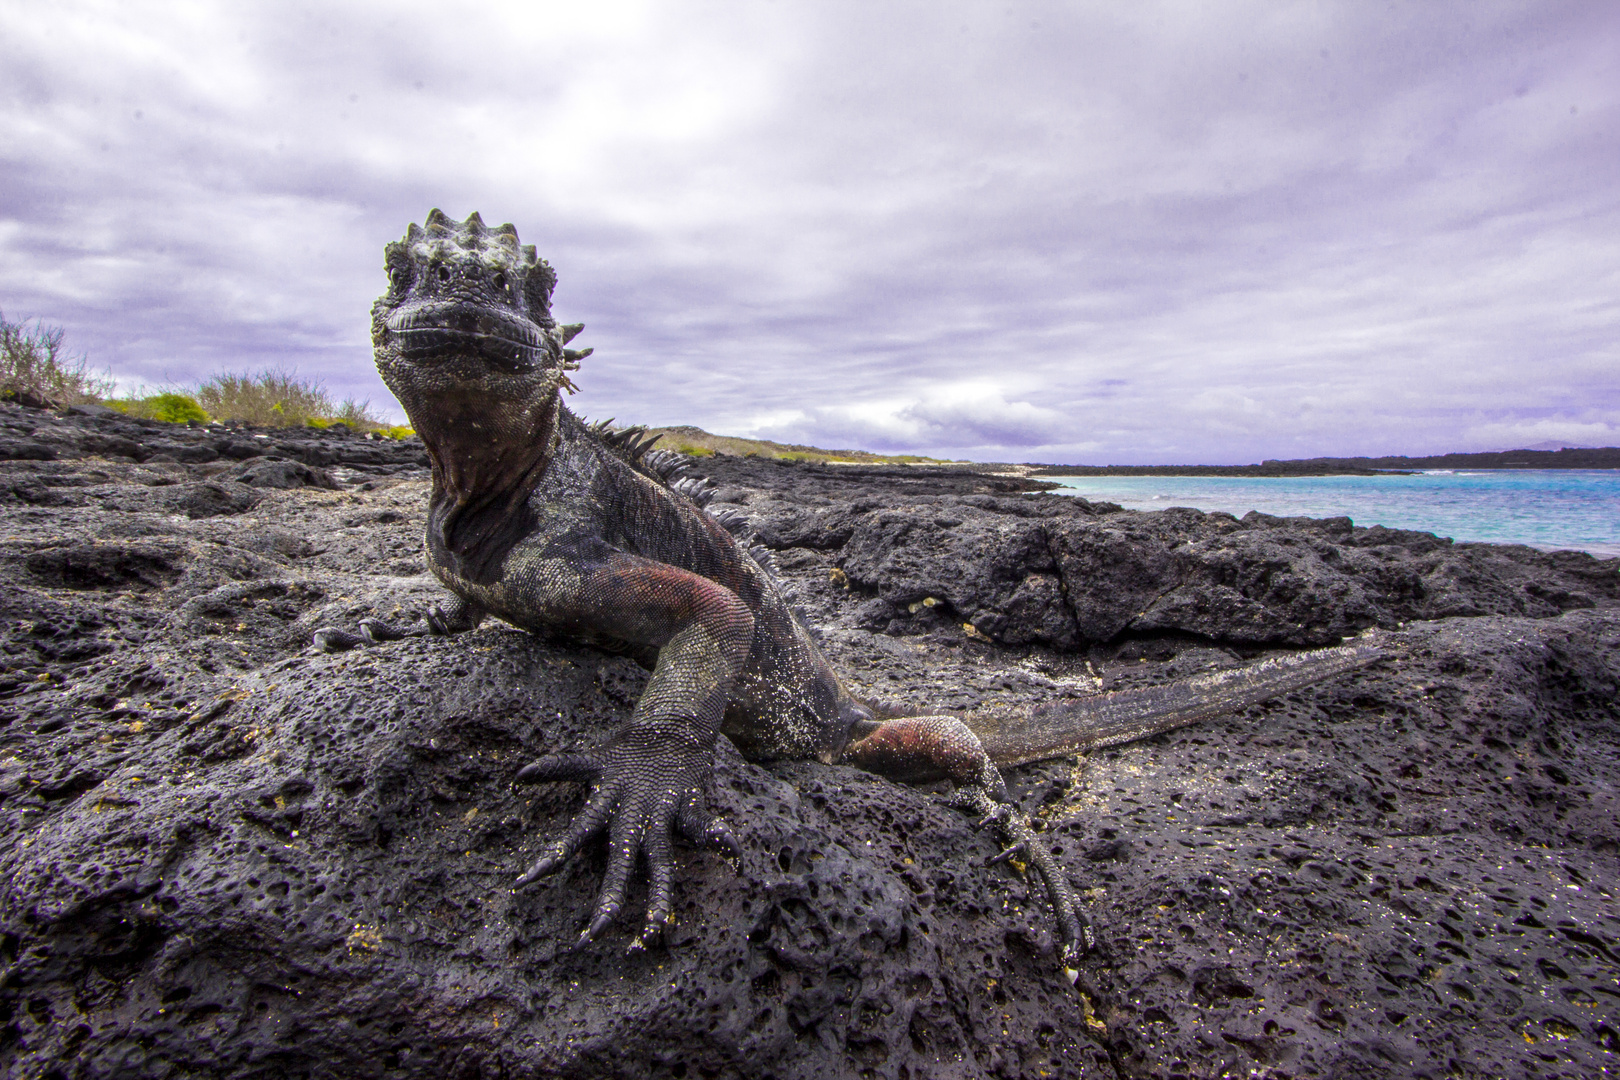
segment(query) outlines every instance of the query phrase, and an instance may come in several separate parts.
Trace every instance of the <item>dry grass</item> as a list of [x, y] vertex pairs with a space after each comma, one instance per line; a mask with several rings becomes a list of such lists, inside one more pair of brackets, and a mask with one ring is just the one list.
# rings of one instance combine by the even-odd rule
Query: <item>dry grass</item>
[[906, 464], [939, 463], [943, 460], [913, 455], [883, 455], [861, 450], [828, 450], [802, 445], [715, 435], [694, 426], [650, 427], [648, 433], [662, 435], [657, 447], [695, 456], [705, 456], [717, 453], [735, 456], [752, 456], [785, 460], [821, 462], [852, 462], [882, 464]]
[[31, 327], [24, 323], [7, 321], [0, 312], [0, 399], [34, 405], [55, 407], [99, 401], [113, 390], [112, 380], [90, 373], [85, 356], [66, 353], [63, 347], [64, 330], [36, 321]]
[[138, 397], [112, 399], [115, 384], [109, 375], [99, 376], [89, 370], [86, 357], [64, 351], [64, 330], [37, 321], [32, 324], [8, 321], [0, 311], [0, 400], [47, 408], [100, 402], [132, 416], [178, 423], [234, 420], [259, 426], [281, 427], [311, 425], [322, 428], [339, 422], [361, 431], [374, 431], [396, 439], [413, 435], [409, 428], [386, 425], [367, 402], [349, 398], [334, 403], [318, 379], [301, 378], [293, 371], [273, 368], [254, 373], [224, 373], [204, 381], [191, 392], [175, 388]]
[[326, 426], [334, 422], [344, 423], [359, 430], [377, 430], [384, 426], [380, 418], [370, 411], [369, 402], [349, 398], [335, 404], [318, 381], [299, 377], [296, 373], [280, 369], [266, 369], [257, 373], [226, 373], [215, 376], [198, 386], [195, 396], [200, 405], [216, 420], [234, 420], [259, 426], [279, 427], [307, 425]]

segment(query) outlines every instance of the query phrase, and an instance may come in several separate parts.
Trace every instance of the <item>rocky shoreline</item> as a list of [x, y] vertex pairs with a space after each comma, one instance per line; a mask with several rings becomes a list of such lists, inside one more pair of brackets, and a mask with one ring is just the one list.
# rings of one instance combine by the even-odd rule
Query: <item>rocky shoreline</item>
[[682, 853], [668, 949], [626, 957], [627, 929], [576, 949], [603, 859], [598, 851], [518, 897], [508, 884], [582, 799], [572, 785], [513, 789], [511, 775], [540, 752], [596, 740], [627, 715], [645, 675], [626, 659], [493, 626], [450, 640], [412, 639], [331, 656], [308, 647], [315, 627], [418, 615], [440, 596], [419, 554], [428, 477], [420, 444], [326, 431], [174, 427], [88, 410], [65, 416], [0, 404], [0, 629], [0, 1072], [16, 1077], [793, 1077], [1594, 1076], [1620, 1067], [1620, 580], [1616, 561], [1324, 521], [1168, 511], [1147, 514], [1040, 492], [1040, 482], [965, 469], [802, 465], [723, 457], [703, 460], [723, 502], [747, 512], [852, 687], [893, 707], [995, 711], [1193, 674], [1368, 632], [1387, 658], [1358, 674], [1134, 746], [1014, 770], [1010, 778], [1081, 888], [1102, 942], [1072, 989], [1056, 970], [1046, 918], [1014, 866], [986, 866], [995, 844], [930, 792], [815, 763], [749, 764], [724, 747], [713, 799], [744, 840], [740, 874], [710, 854]]

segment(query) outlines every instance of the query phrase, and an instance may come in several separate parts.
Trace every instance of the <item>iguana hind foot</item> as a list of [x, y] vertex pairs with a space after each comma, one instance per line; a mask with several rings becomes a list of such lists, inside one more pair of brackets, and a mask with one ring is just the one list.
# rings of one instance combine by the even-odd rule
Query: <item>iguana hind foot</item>
[[1066, 875], [1030, 825], [1029, 818], [1011, 802], [1003, 778], [976, 735], [961, 719], [950, 716], [923, 716], [864, 722], [856, 726], [842, 761], [898, 780], [919, 781], [948, 778], [957, 785], [948, 802], [973, 814], [984, 824], [995, 824], [1007, 847], [998, 860], [1021, 851], [1040, 882], [1057, 924], [1060, 956], [1071, 983], [1077, 976], [1076, 965], [1080, 956], [1094, 945], [1094, 937]]
[[1059, 951], [1065, 974], [1072, 984], [1078, 979], [1078, 959], [1096, 946], [1095, 934], [1088, 920], [1080, 913], [1078, 897], [1050, 849], [1033, 829], [1029, 816], [1012, 803], [995, 801], [979, 786], [957, 788], [948, 801], [953, 805], [980, 816], [977, 826], [995, 825], [1007, 846], [989, 860], [989, 864], [1020, 861], [1033, 870], [1052, 909], [1060, 943]]

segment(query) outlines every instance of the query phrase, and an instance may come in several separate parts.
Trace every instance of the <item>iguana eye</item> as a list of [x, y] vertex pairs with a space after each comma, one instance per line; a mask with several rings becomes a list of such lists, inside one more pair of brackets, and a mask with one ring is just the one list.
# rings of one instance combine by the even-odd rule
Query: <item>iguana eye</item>
[[404, 292], [410, 282], [410, 274], [407, 267], [397, 266], [390, 271], [389, 278], [391, 288], [397, 292]]
[[449, 283], [451, 274], [447, 266], [441, 264], [437, 266], [437, 273], [439, 280], [443, 283]]

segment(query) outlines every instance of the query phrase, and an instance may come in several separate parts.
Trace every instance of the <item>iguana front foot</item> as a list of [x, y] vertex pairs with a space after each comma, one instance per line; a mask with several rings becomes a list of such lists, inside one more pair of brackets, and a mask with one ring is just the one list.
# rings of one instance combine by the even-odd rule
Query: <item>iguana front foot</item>
[[335, 627], [320, 628], [313, 632], [312, 643], [326, 653], [345, 651], [364, 644], [374, 644], [419, 636], [446, 636], [472, 630], [480, 624], [484, 616], [482, 609], [468, 601], [459, 598], [447, 608], [437, 604], [427, 613], [422, 622], [407, 628], [398, 628], [378, 618], [368, 617], [359, 621], [360, 635]]
[[595, 940], [612, 923], [623, 907], [638, 860], [644, 857], [648, 875], [648, 898], [642, 929], [631, 949], [644, 949], [657, 942], [673, 919], [673, 834], [677, 832], [694, 845], [714, 848], [736, 861], [742, 853], [728, 827], [703, 807], [705, 783], [711, 769], [711, 754], [682, 739], [632, 731], [584, 754], [549, 755], [521, 769], [515, 778], [517, 782], [568, 781], [591, 784], [589, 799], [564, 832], [513, 885], [518, 891], [556, 870], [596, 835], [606, 830], [610, 854], [596, 906], [580, 942]]

